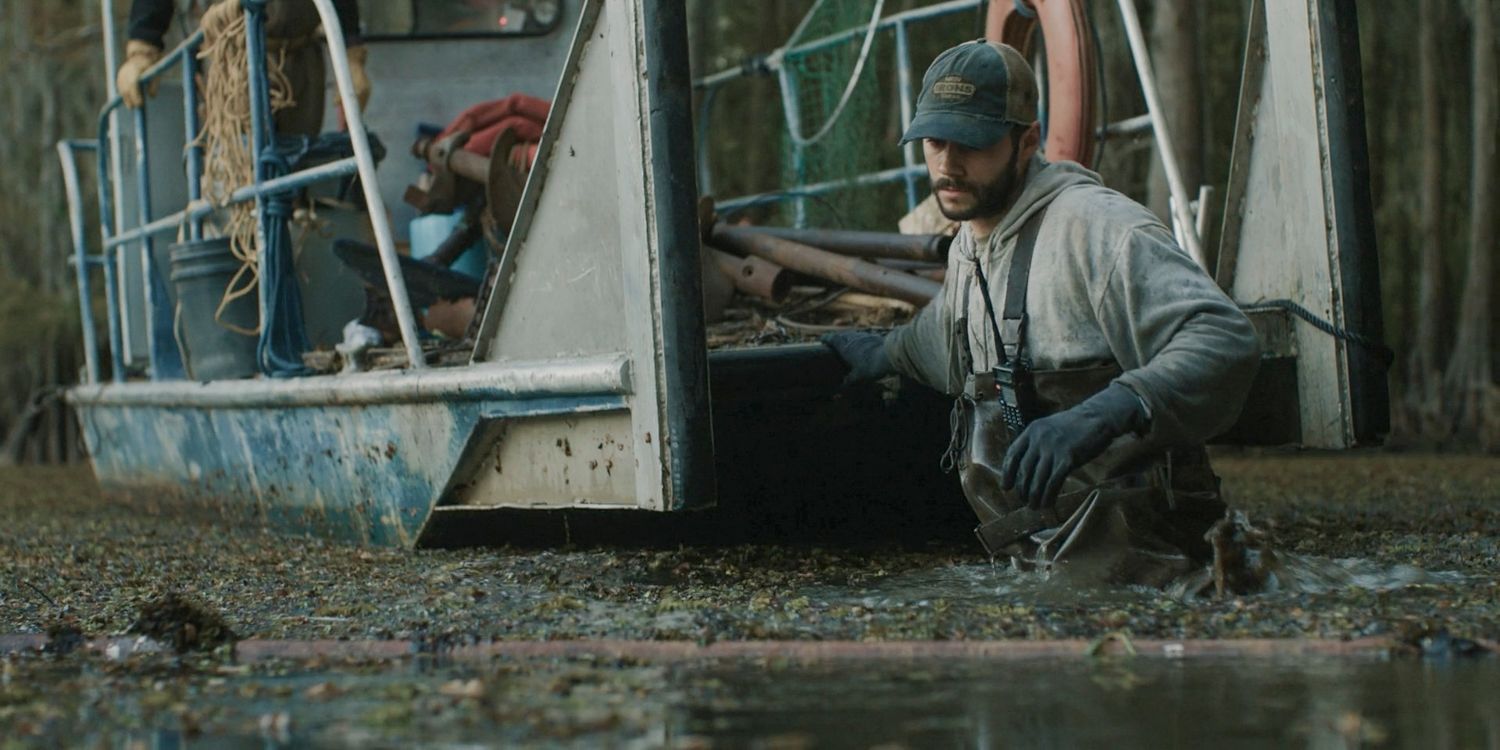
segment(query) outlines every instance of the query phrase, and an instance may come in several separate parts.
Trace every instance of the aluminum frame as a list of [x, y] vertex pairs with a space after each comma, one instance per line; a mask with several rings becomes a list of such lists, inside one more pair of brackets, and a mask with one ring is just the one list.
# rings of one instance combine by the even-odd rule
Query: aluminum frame
[[[251, 142], [256, 165], [254, 182], [231, 192], [227, 205], [255, 200], [260, 210], [269, 195], [355, 174], [360, 176], [382, 266], [411, 370], [425, 368], [414, 313], [399, 268], [394, 240], [378, 190], [373, 154], [354, 92], [343, 32], [330, 0], [313, 0], [323, 23], [325, 41], [355, 156], [276, 178], [268, 178], [261, 155], [272, 139], [266, 78], [263, 16], [266, 0], [241, 0], [247, 15], [247, 51], [251, 97]], [[200, 239], [204, 217], [217, 208], [202, 199], [203, 151], [190, 140], [184, 146], [189, 202], [182, 210], [152, 221], [150, 158], [151, 148], [146, 129], [147, 103], [134, 112], [138, 227], [121, 231], [117, 220], [121, 207], [115, 187], [120, 178], [119, 149], [110, 147], [116, 142], [118, 116], [124, 101], [110, 81], [111, 97], [100, 113], [96, 149], [98, 162], [101, 238], [107, 279], [112, 379], [121, 383], [127, 378], [122, 358], [122, 301], [115, 286], [119, 253], [131, 245], [139, 246], [145, 267], [147, 332], [150, 354], [149, 371], [153, 380], [180, 378], [182, 373], [164, 369], [167, 348], [156, 323], [158, 302], [152, 284], [151, 251], [156, 235], [187, 224], [189, 238]], [[174, 69], [182, 72], [186, 132], [190, 139], [199, 131], [197, 91], [192, 83], [197, 70], [196, 55], [204, 36], [200, 29], [143, 73], [139, 82], [144, 87]], [[76, 186], [79, 180], [74, 148], [69, 148], [63, 160], [65, 179]], [[258, 237], [263, 248], [272, 218], [259, 210]], [[69, 194], [70, 210], [81, 217], [81, 195], [75, 190]], [[267, 302], [265, 285], [261, 285], [259, 299], [263, 319]], [[80, 296], [87, 300], [87, 279], [78, 282]], [[113, 60], [113, 44], [107, 44], [107, 63]], [[106, 36], [112, 40], [113, 24], [106, 25]]]

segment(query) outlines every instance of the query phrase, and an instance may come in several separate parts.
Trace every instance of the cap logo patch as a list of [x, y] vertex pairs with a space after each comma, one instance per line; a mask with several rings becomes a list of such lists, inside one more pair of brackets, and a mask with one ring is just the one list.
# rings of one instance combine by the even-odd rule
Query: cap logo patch
[[943, 102], [959, 102], [969, 100], [976, 92], [976, 86], [957, 75], [945, 76], [934, 83], [931, 89], [932, 95]]

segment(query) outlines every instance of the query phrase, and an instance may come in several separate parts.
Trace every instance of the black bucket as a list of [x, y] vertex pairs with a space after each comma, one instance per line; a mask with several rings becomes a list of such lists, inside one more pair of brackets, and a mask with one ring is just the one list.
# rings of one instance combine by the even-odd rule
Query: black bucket
[[221, 314], [216, 315], [227, 288], [244, 264], [232, 254], [229, 238], [215, 238], [188, 242], [172, 246], [170, 250], [170, 277], [175, 299], [175, 331], [189, 378], [202, 381], [252, 377], [257, 371], [257, 336], [240, 333], [231, 329], [256, 330], [259, 320], [258, 295], [253, 292], [237, 298], [227, 304]]

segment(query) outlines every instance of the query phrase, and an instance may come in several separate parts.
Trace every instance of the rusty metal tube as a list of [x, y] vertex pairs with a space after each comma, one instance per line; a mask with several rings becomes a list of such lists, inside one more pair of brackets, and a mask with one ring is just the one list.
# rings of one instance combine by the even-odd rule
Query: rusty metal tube
[[483, 185], [489, 181], [490, 158], [465, 150], [461, 147], [453, 147], [450, 153], [445, 154], [441, 143], [429, 138], [422, 138], [413, 145], [413, 153], [435, 167], [450, 170], [455, 174]]
[[764, 227], [746, 227], [752, 231], [808, 245], [841, 255], [871, 259], [882, 258], [943, 263], [946, 259], [953, 237], [937, 234], [919, 235], [866, 231]]
[[810, 275], [863, 291], [922, 305], [937, 295], [941, 287], [939, 283], [862, 260], [832, 253], [813, 246], [773, 236], [754, 229], [726, 226], [721, 223], [713, 226], [708, 243], [719, 248], [747, 255], [754, 255], [791, 270]]
[[735, 288], [743, 293], [778, 302], [783, 301], [790, 291], [792, 284], [792, 277], [784, 268], [757, 256], [740, 257], [712, 248], [707, 248], [718, 268], [733, 281]]
[[[373, 661], [405, 660], [424, 653], [459, 661], [489, 661], [497, 659], [594, 657], [608, 659], [626, 658], [657, 662], [780, 658], [800, 661], [948, 659], [1033, 660], [1041, 658], [1089, 660], [1108, 655], [1171, 659], [1251, 659], [1301, 657], [1383, 658], [1413, 652], [1413, 646], [1391, 636], [1370, 636], [1350, 640], [1294, 638], [1198, 639], [1107, 638], [1098, 640], [1002, 641], [947, 640], [875, 641], [718, 641], [706, 644], [690, 641], [588, 639], [539, 641], [493, 641], [433, 648], [430, 644], [412, 640], [292, 640], [246, 639], [233, 644], [234, 656], [237, 661], [354, 659]], [[134, 654], [167, 652], [171, 646], [151, 639], [115, 637], [89, 639], [77, 646], [84, 653], [111, 654], [118, 658]], [[51, 642], [44, 634], [0, 635], [0, 655], [40, 652]], [[1482, 639], [1475, 641], [1491, 653], [1500, 649], [1500, 644]]]

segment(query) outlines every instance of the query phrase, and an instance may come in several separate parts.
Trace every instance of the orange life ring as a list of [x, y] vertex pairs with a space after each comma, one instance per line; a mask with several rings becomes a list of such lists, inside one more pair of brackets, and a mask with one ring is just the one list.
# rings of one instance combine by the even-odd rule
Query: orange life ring
[[1046, 46], [1047, 102], [1047, 137], [1044, 149], [1049, 160], [1071, 160], [1090, 167], [1095, 152], [1097, 120], [1096, 104], [1098, 90], [1097, 67], [1098, 52], [1083, 0], [990, 0], [987, 12], [985, 39], [1011, 44], [1030, 60], [1033, 55], [1034, 30], [1040, 23]]

